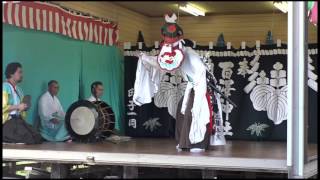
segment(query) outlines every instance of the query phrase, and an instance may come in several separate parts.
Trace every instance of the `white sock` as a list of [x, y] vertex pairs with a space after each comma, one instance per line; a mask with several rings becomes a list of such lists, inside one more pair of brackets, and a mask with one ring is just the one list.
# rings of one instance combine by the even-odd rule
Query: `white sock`
[[176, 148], [178, 151], [182, 151], [181, 147], [180, 149], [179, 147], [179, 143], [176, 147]]
[[206, 149], [196, 148], [192, 148], [191, 147], [190, 152], [204, 152], [205, 150]]

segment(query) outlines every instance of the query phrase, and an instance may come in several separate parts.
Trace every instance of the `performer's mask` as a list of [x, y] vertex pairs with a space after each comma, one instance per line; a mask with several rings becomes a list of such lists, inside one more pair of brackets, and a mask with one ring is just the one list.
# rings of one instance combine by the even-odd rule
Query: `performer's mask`
[[[180, 40], [183, 36], [183, 32], [180, 26], [177, 25], [175, 21], [177, 18], [175, 14], [173, 14], [170, 18], [167, 14], [165, 17], [166, 23], [162, 26], [161, 31], [162, 36], [164, 41], [163, 42], [160, 52], [158, 56], [157, 61], [161, 69], [165, 70], [166, 71], [173, 71], [181, 66], [181, 65], [183, 61], [184, 57], [183, 53], [181, 49], [179, 49], [179, 46], [176, 42]], [[177, 44], [174, 48], [173, 44]]]

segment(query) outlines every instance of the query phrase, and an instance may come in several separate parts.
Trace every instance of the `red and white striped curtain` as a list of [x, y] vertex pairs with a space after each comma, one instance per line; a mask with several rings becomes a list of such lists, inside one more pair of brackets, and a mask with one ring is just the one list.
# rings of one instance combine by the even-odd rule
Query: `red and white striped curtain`
[[106, 45], [116, 45], [118, 41], [119, 33], [118, 35], [119, 30], [117, 25], [113, 23], [109, 22], [105, 22], [89, 17], [78, 15], [73, 14], [69, 12], [58, 6], [43, 2], [13, 1], [7, 1], [7, 3], [2, 4], [3, 16], [3, 23], [10, 24], [22, 28], [31, 29], [49, 32], [57, 33], [74, 39], [81, 40], [89, 41], [94, 43]]

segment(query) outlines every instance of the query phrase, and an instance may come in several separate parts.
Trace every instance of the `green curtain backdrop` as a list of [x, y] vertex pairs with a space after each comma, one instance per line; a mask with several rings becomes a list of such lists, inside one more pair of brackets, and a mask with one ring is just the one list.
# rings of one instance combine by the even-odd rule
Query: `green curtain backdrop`
[[[9, 25], [3, 24], [3, 56], [2, 60], [3, 70], [3, 74], [7, 64], [14, 61], [22, 63], [24, 78], [20, 86], [23, 90], [25, 95], [32, 95], [32, 106], [28, 113], [27, 121], [32, 125], [38, 119], [37, 104], [39, 98], [46, 90], [48, 81], [54, 79], [58, 81], [60, 85], [60, 90], [58, 96], [65, 111], [74, 102], [81, 98], [87, 98], [90, 94], [90, 84], [94, 81], [98, 80], [103, 82], [105, 86], [105, 92], [102, 99], [112, 107], [116, 116], [116, 128], [123, 133], [122, 122], [124, 110], [123, 97], [123, 78], [124, 74], [123, 61], [123, 57], [119, 50], [115, 47], [109, 47], [82, 41], [75, 40], [51, 33], [22, 29]], [[3, 76], [3, 81], [6, 79]]]
[[123, 118], [124, 105], [123, 95], [124, 97], [124, 72], [123, 57], [120, 52], [116, 47], [111, 47], [107, 48], [105, 47], [87, 42], [83, 43], [82, 54], [81, 82], [80, 87], [80, 98], [83, 99], [90, 97], [91, 93], [90, 87], [92, 82], [97, 81], [101, 81], [104, 86], [104, 94], [102, 100], [111, 106], [115, 114], [117, 120], [116, 127], [117, 129], [122, 130], [122, 129], [119, 123]]

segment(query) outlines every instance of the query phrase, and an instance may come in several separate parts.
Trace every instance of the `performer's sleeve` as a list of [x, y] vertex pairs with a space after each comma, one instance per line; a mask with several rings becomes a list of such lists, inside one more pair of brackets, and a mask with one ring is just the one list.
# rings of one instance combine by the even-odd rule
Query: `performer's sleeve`
[[59, 100], [58, 99], [59, 107], [59, 116], [60, 116], [63, 121], [65, 117], [65, 113], [61, 104]]
[[149, 56], [143, 53], [140, 59], [138, 60], [141, 60], [144, 66], [149, 70], [152, 68], [159, 69], [160, 69], [158, 64], [157, 61], [157, 56]]
[[41, 120], [44, 121], [49, 122], [53, 117], [50, 111], [49, 110], [50, 104], [48, 104], [45, 97], [41, 97], [38, 104], [39, 115]]
[[7, 119], [8, 121], [9, 111], [9, 106], [10, 108], [9, 101], [9, 93], [3, 89], [2, 103], [2, 107], [3, 111], [2, 110], [3, 118], [3, 122], [4, 124]]
[[151, 103], [155, 93], [158, 91], [159, 83], [160, 83], [159, 79], [160, 74], [156, 68], [154, 68], [154, 66], [144, 62], [145, 60], [149, 62], [156, 62], [156, 57], [143, 55], [144, 56], [140, 57], [138, 63], [136, 73], [136, 77], [134, 85], [134, 90], [133, 101], [136, 105], [140, 106], [147, 103]]

